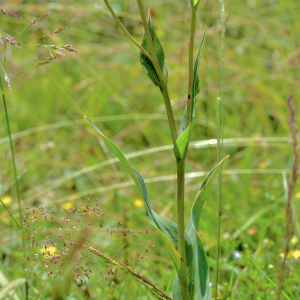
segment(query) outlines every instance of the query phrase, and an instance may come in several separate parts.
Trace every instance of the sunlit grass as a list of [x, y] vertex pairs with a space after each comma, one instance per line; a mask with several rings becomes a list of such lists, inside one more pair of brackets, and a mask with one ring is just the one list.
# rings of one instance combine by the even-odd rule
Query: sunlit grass
[[[18, 80], [14, 80], [48, 53], [35, 47], [27, 47], [10, 51], [8, 46], [5, 68], [12, 82], [13, 91], [6, 94], [10, 109], [12, 137], [15, 146], [22, 205], [37, 203], [48, 205], [86, 199], [89, 193], [99, 199], [106, 211], [120, 220], [127, 219], [128, 228], [150, 229], [142, 211], [134, 203], [138, 196], [129, 179], [114, 157], [109, 156], [105, 148], [95, 140], [82, 114], [88, 114], [115, 141], [122, 147], [130, 161], [140, 171], [148, 185], [150, 197], [158, 199], [155, 209], [174, 221], [175, 216], [173, 202], [176, 170], [168, 164], [173, 157], [171, 142], [159, 93], [153, 87], [137, 62], [138, 52], [128, 45], [102, 6], [95, 8], [94, 3], [61, 1], [57, 8], [28, 2], [14, 6], [8, 1], [2, 5], [24, 15], [20, 22], [11, 18], [3, 22], [4, 29], [14, 35], [33, 19], [44, 13], [51, 12], [48, 20], [20, 35], [20, 42], [24, 44], [37, 38], [43, 32], [66, 26], [67, 30], [55, 36], [45, 37], [44, 43], [55, 44], [65, 40], [81, 52], [46, 66], [37, 67]], [[281, 173], [286, 171], [289, 177], [291, 151], [287, 142], [289, 135], [285, 97], [292, 92], [295, 103], [299, 108], [299, 69], [295, 41], [300, 28], [298, 1], [235, 1], [226, 3], [225, 60], [226, 64], [224, 115], [224, 154], [231, 154], [223, 172], [223, 188], [224, 206], [221, 232], [220, 295], [225, 297], [231, 288], [232, 299], [272, 299], [272, 286], [249, 260], [251, 256], [263, 271], [275, 282], [280, 258], [284, 245], [284, 186]], [[216, 142], [216, 99], [221, 95], [220, 76], [220, 36], [219, 3], [201, 1], [195, 44], [199, 46], [205, 27], [209, 26], [200, 69], [201, 91], [197, 105], [197, 117], [187, 165], [187, 206], [189, 210], [202, 178], [217, 159]], [[169, 70], [169, 84], [173, 106], [180, 117], [185, 98], [187, 77], [187, 41], [189, 11], [182, 1], [152, 1], [151, 5], [156, 13], [155, 19], [165, 48]], [[5, 234], [1, 240], [1, 251], [5, 258], [1, 262], [2, 276], [0, 286], [26, 275], [15, 264], [23, 257], [18, 251], [21, 237], [5, 210], [0, 208], [0, 226]], [[211, 274], [215, 272], [217, 241], [217, 193], [206, 200], [200, 232], [207, 247]], [[17, 203], [6, 128], [1, 126], [0, 180], [0, 196], [11, 196], [14, 202], [7, 204], [17, 219]], [[125, 278], [113, 288], [101, 290], [96, 279], [91, 277], [89, 288], [93, 297], [101, 296], [107, 299], [153, 299], [130, 278]], [[166, 288], [172, 275], [170, 266], [165, 268], [165, 254], [161, 250], [159, 237], [155, 235], [157, 261], [147, 273], [153, 281], [163, 282]], [[124, 11], [119, 14], [131, 26], [136, 38], [141, 39], [141, 27], [137, 20], [138, 15], [133, 1], [124, 1]], [[292, 299], [298, 299], [300, 293], [296, 289], [300, 276], [297, 258], [292, 258], [288, 261], [293, 269], [289, 282]], [[33, 281], [33, 298], [41, 291], [40, 299], [46, 299], [51, 290], [52, 281]], [[81, 289], [74, 285], [72, 295], [89, 298]], [[294, 199], [295, 213], [299, 215], [299, 197]], [[299, 242], [295, 242], [292, 247], [299, 250]], [[0, 114], [1, 124], [5, 121], [4, 114]], [[230, 284], [232, 274], [232, 290]]]

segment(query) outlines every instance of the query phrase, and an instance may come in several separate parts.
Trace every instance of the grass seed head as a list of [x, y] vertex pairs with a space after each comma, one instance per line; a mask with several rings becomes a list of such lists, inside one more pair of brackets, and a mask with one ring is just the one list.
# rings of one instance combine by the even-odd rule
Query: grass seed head
[[[23, 216], [23, 225], [26, 232], [26, 240], [23, 246], [29, 252], [33, 252], [32, 256], [28, 256], [25, 260], [32, 263], [32, 267], [27, 269], [27, 273], [31, 270], [36, 274], [41, 271], [41, 265], [43, 270], [47, 270], [46, 277], [56, 278], [66, 272], [66, 268], [72, 268], [74, 272], [74, 276], [73, 281], [77, 284], [83, 284], [84, 279], [90, 279], [89, 274], [92, 274], [95, 267], [95, 261], [91, 262], [90, 257], [86, 254], [91, 252], [88, 238], [103, 231], [101, 228], [106, 218], [106, 213], [99, 208], [99, 200], [94, 203], [89, 201], [85, 204], [76, 205], [74, 209], [69, 209], [59, 208], [52, 205], [49, 212], [44, 206], [40, 208], [37, 204], [30, 212]], [[140, 244], [138, 243], [139, 237], [143, 232], [137, 231], [139, 233], [129, 235], [129, 230], [121, 230], [122, 224], [118, 222], [115, 228], [103, 230], [109, 234], [109, 244], [114, 236], [118, 237], [118, 247], [110, 247], [100, 246], [103, 250], [116, 253], [115, 259], [119, 259], [119, 256], [131, 257], [135, 256], [142, 260], [149, 260], [144, 254], [148, 253], [147, 248], [150, 240]], [[102, 270], [97, 269], [97, 273], [102, 274], [107, 286], [114, 285], [116, 280], [116, 266], [109, 261], [107, 261], [106, 267]], [[139, 255], [134, 249], [133, 254], [129, 254], [129, 246], [139, 247]], [[120, 230], [122, 234], [117, 234]], [[101, 245], [103, 240], [101, 237]], [[135, 240], [130, 241], [131, 238]]]

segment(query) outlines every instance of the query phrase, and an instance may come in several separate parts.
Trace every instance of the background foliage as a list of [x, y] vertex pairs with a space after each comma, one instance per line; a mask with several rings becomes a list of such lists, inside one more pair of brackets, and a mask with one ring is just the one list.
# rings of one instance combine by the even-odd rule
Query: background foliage
[[[99, 199], [102, 208], [110, 217], [107, 226], [113, 227], [119, 222], [132, 230], [148, 230], [155, 240], [155, 247], [149, 255], [150, 260], [137, 264], [136, 268], [165, 290], [169, 289], [173, 275], [170, 259], [164, 251], [161, 240], [146, 220], [140, 196], [124, 170], [109, 153], [105, 145], [94, 133], [82, 116], [87, 116], [130, 157], [130, 162], [145, 179], [153, 209], [172, 220], [175, 216], [175, 169], [170, 136], [160, 92], [150, 82], [139, 63], [137, 49], [128, 43], [110, 16], [102, 1], [3, 1], [2, 8], [15, 11], [21, 16], [20, 20], [1, 15], [1, 29], [15, 37], [29, 22], [50, 11], [49, 17], [35, 24], [17, 38], [22, 47], [7, 45], [6, 53], [1, 46], [1, 61], [12, 83], [12, 91], [6, 93], [20, 181], [21, 196], [24, 206], [36, 203], [48, 206], [58, 204], [62, 206], [85, 201], [90, 193], [92, 199]], [[227, 297], [232, 289], [232, 299], [273, 299], [273, 287], [250, 260], [251, 256], [266, 274], [276, 282], [280, 255], [284, 247], [284, 177], [288, 176], [291, 163], [286, 98], [291, 91], [295, 105], [299, 107], [299, 61], [300, 3], [296, 0], [231, 0], [226, 3], [225, 67], [224, 154], [231, 154], [223, 170], [223, 189], [224, 199], [221, 247], [221, 264], [219, 296]], [[193, 145], [188, 154], [187, 167], [186, 207], [189, 211], [202, 178], [216, 163], [216, 102], [221, 92], [220, 80], [221, 76], [220, 10], [219, 1], [200, 1], [195, 45], [199, 48], [205, 28], [208, 28], [200, 68], [201, 91], [197, 103], [197, 116], [192, 137]], [[190, 11], [184, 1], [145, 1], [145, 7], [151, 7], [154, 26], [165, 51], [169, 74], [169, 90], [178, 123], [182, 114], [187, 90], [187, 56]], [[115, 287], [99, 286], [103, 279], [95, 273], [82, 289], [74, 285], [69, 299], [97, 299], [100, 295], [106, 299], [153, 299], [132, 280], [120, 272]], [[1, 242], [1, 270], [0, 285], [25, 276], [20, 266], [19, 234], [5, 210], [0, 209]], [[0, 194], [12, 211], [17, 213], [17, 204], [4, 114], [2, 112], [0, 132]], [[214, 186], [204, 207], [200, 230], [208, 255], [212, 282], [214, 283], [217, 228], [217, 205]], [[130, 32], [140, 41], [143, 33], [135, 1], [131, 0], [112, 1], [113, 6]], [[37, 67], [19, 77], [38, 61], [50, 56], [47, 48], [34, 46], [37, 42], [41, 44], [72, 45], [80, 51], [46, 65]], [[299, 243], [295, 236], [289, 261], [292, 271], [287, 283], [293, 299], [299, 299]], [[32, 300], [41, 289], [40, 299], [47, 299], [52, 288], [51, 281], [33, 280], [28, 272], [33, 287]], [[64, 31], [35, 40], [59, 27], [68, 27]], [[294, 201], [295, 211], [299, 216], [299, 184]], [[95, 244], [103, 242], [102, 234]], [[137, 250], [133, 247], [130, 254]]]

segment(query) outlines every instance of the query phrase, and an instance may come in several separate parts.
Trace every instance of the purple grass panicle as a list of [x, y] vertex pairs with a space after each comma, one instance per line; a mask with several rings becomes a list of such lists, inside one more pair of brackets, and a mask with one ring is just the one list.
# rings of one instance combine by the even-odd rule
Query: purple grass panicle
[[7, 34], [6, 35], [6, 41], [8, 41], [11, 45], [15, 46], [15, 44], [19, 45], [20, 47], [20, 43], [11, 36]]
[[[59, 209], [52, 205], [49, 211], [45, 206], [41, 207], [37, 205], [33, 209], [25, 208], [30, 212], [23, 215], [23, 230], [26, 234], [26, 240], [22, 245], [25, 251], [32, 254], [23, 259], [28, 262], [32, 265], [24, 271], [28, 272], [32, 272], [35, 278], [40, 270], [45, 270], [47, 276], [55, 279], [71, 267], [74, 272], [72, 281], [79, 285], [83, 284], [84, 280], [88, 280], [95, 269], [95, 262], [90, 259], [92, 258], [84, 253], [91, 252], [90, 247], [91, 243], [88, 239], [93, 238], [100, 232], [107, 232], [110, 240], [114, 236], [117, 238], [124, 238], [125, 244], [119, 247], [120, 241], [118, 241], [118, 249], [109, 248], [117, 253], [115, 260], [122, 251], [128, 250], [128, 246], [132, 244], [140, 247], [139, 254], [134, 253], [130, 255], [142, 260], [148, 260], [149, 246], [155, 246], [148, 240], [142, 244], [137, 244], [135, 236], [149, 232], [138, 231], [138, 234], [131, 234], [129, 230], [120, 229], [122, 225], [119, 221], [115, 228], [110, 229], [103, 226], [106, 219], [106, 213], [100, 209], [98, 199], [92, 204], [89, 198], [87, 203], [77, 205], [73, 208], [64, 209], [66, 208]], [[117, 266], [105, 259], [106, 263], [105, 268], [97, 272], [105, 282], [101, 284], [114, 285], [114, 278]], [[134, 237], [134, 242], [128, 241]], [[98, 254], [102, 252], [95, 250]]]
[[20, 16], [14, 11], [8, 11], [4, 9], [1, 8], [0, 10], [3, 14], [7, 15], [11, 15], [10, 16], [15, 18], [20, 19]]
[[49, 16], [50, 13], [45, 13], [47, 14], [44, 14], [40, 16], [29, 24], [28, 27], [34, 24], [42, 19], [43, 19]]
[[291, 139], [293, 154], [292, 174], [289, 180], [288, 185], [288, 191], [285, 214], [286, 212], [286, 239], [284, 253], [283, 258], [280, 265], [278, 275], [278, 281], [276, 295], [276, 300], [281, 299], [281, 295], [284, 285], [285, 279], [285, 275], [287, 264], [287, 260], [290, 249], [290, 242], [292, 238], [293, 232], [293, 226], [292, 203], [292, 194], [297, 180], [298, 174], [297, 176], [298, 168], [298, 153], [297, 149], [298, 139], [298, 132], [296, 114], [291, 94], [289, 94], [287, 100], [288, 107], [289, 111], [289, 116], [288, 121], [291, 134]]

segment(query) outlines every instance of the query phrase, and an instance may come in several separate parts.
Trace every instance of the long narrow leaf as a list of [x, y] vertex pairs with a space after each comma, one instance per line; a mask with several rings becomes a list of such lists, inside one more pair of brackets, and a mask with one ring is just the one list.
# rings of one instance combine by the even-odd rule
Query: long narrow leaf
[[209, 274], [207, 260], [204, 248], [203, 243], [198, 233], [199, 223], [201, 213], [202, 209], [205, 199], [203, 199], [207, 190], [208, 186], [210, 185], [217, 174], [220, 168], [228, 157], [227, 156], [213, 168], [203, 181], [194, 201], [191, 211], [191, 215], [189, 223], [186, 231], [191, 241], [193, 246], [194, 256], [194, 262], [193, 275], [190, 280], [189, 285], [190, 295], [192, 300], [211, 300], [211, 295], [209, 285]]
[[[273, 281], [272, 280], [271, 278], [267, 276], [257, 264], [251, 257], [250, 259], [251, 261], [256, 267], [260, 272], [271, 284], [274, 288], [277, 288], [277, 284]], [[285, 299], [290, 300], [292, 299], [285, 293], [287, 292], [282, 291], [282, 295], [283, 295]]]
[[[200, 90], [200, 82], [198, 72], [199, 74], [199, 68], [201, 56], [203, 48], [206, 35], [206, 31], [205, 31], [196, 59], [194, 64], [193, 75], [193, 80], [192, 99], [192, 123], [195, 116], [195, 106], [198, 94], [199, 94]], [[186, 124], [187, 112], [185, 107], [185, 111], [181, 120], [181, 122], [178, 131], [178, 136], [179, 136], [183, 133], [186, 128]]]
[[[183, 264], [179, 253], [177, 249], [178, 247], [178, 242], [177, 225], [171, 221], [165, 219], [152, 210], [149, 201], [146, 188], [144, 181], [140, 175], [129, 163], [119, 148], [99, 130], [95, 124], [86, 117], [85, 117], [90, 124], [104, 140], [110, 148], [115, 154], [118, 158], [128, 173], [134, 181], [139, 191], [143, 197], [146, 210], [146, 214], [148, 219], [153, 226], [157, 228], [159, 233], [163, 240], [176, 268], [178, 275], [183, 279], [187, 278], [188, 271]], [[189, 268], [193, 262], [191, 258], [193, 255], [192, 245], [188, 235], [186, 233], [186, 249], [188, 261], [187, 262]]]
[[192, 99], [192, 118], [194, 118], [195, 114], [195, 105], [197, 97], [200, 91], [199, 69], [200, 61], [203, 48], [206, 35], [206, 31], [205, 30], [199, 50], [195, 61], [193, 72], [193, 80]]

